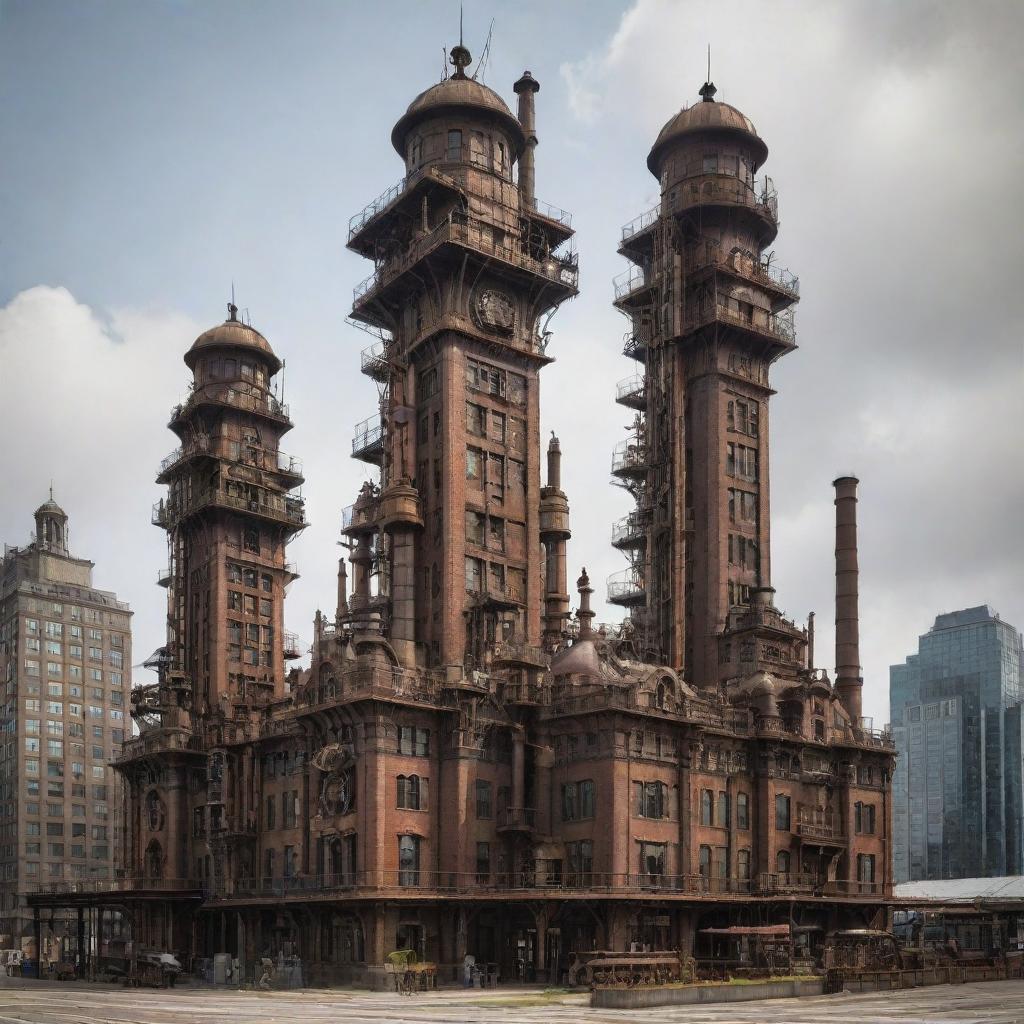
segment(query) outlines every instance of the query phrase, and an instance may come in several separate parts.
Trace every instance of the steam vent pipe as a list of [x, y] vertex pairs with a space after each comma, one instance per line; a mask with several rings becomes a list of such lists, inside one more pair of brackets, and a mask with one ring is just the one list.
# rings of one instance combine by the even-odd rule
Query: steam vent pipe
[[518, 106], [517, 115], [525, 136], [525, 147], [519, 159], [518, 176], [518, 183], [521, 198], [525, 205], [532, 207], [535, 201], [535, 151], [538, 141], [536, 134], [534, 96], [540, 90], [540, 85], [527, 69], [513, 87], [518, 97]]
[[855, 728], [859, 728], [861, 723], [863, 678], [861, 672], [859, 648], [857, 521], [857, 477], [847, 476], [834, 480], [836, 517], [836, 691]]

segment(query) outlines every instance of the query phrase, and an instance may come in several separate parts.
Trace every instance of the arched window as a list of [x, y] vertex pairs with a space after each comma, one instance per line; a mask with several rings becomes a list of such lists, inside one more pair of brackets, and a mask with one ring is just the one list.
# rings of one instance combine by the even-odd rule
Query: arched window
[[791, 856], [789, 851], [781, 850], [777, 853], [776, 862], [776, 871], [781, 875], [788, 875], [790, 871], [791, 861]]
[[421, 779], [416, 775], [398, 775], [397, 780], [397, 808], [421, 810]]

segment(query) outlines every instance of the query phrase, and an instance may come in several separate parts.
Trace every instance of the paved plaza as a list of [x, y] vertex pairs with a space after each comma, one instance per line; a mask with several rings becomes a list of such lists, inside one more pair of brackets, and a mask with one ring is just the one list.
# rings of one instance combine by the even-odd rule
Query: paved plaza
[[587, 995], [532, 989], [504, 989], [488, 994], [451, 990], [411, 997], [344, 990], [259, 993], [193, 988], [167, 990], [131, 989], [105, 984], [38, 982], [0, 978], [0, 1024], [263, 1024], [317, 1024], [328, 1021], [355, 1024], [473, 1024], [500, 1020], [504, 1024], [618, 1024], [654, 1021], [693, 1024], [847, 1024], [974, 1024], [978, 1022], [1005, 1024], [1024, 1021], [1024, 980], [935, 987], [900, 992], [779, 1000], [704, 1007], [683, 1007], [638, 1011], [590, 1010]]

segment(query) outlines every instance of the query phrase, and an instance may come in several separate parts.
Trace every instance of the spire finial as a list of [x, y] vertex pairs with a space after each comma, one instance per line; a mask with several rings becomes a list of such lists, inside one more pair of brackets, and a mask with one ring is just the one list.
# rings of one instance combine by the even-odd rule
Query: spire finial
[[458, 78], [466, 78], [465, 68], [468, 67], [472, 60], [470, 52], [464, 45], [463, 40], [463, 8], [460, 4], [460, 33], [459, 44], [451, 49], [449, 58], [451, 63], [456, 69], [453, 77]]
[[52, 503], [53, 499], [53, 481], [51, 480], [49, 488], [49, 499]]
[[237, 319], [238, 308], [235, 302], [235, 290], [234, 283], [232, 280], [231, 287], [231, 299], [228, 305], [229, 321], [235, 322]]
[[714, 97], [717, 91], [715, 86], [711, 79], [711, 55], [710, 44], [708, 44], [707, 51], [707, 77], [705, 82], [699, 91], [699, 94], [704, 102], [714, 102]]

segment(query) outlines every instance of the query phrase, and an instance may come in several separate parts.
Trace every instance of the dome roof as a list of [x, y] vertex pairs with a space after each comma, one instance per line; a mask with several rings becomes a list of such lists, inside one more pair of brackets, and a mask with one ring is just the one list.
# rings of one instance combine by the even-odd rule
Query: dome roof
[[406, 112], [396, 124], [392, 132], [392, 144], [400, 156], [405, 157], [405, 138], [414, 126], [427, 118], [455, 110], [473, 109], [488, 118], [498, 121], [511, 137], [517, 153], [521, 153], [526, 144], [522, 127], [502, 98], [494, 91], [485, 85], [471, 78], [458, 75], [454, 75], [420, 93], [410, 104]]
[[760, 166], [768, 156], [767, 146], [759, 136], [751, 120], [738, 109], [728, 104], [707, 99], [684, 108], [668, 121], [661, 130], [648, 157], [648, 167], [654, 174], [658, 174], [658, 162], [664, 148], [669, 142], [687, 134], [706, 131], [719, 131], [741, 133], [749, 137], [753, 144], [756, 166]]
[[199, 335], [183, 359], [190, 369], [194, 369], [199, 356], [205, 349], [224, 348], [242, 349], [257, 354], [272, 366], [271, 373], [275, 373], [281, 368], [281, 362], [274, 353], [267, 339], [254, 328], [233, 318]]
[[593, 640], [581, 640], [574, 643], [569, 647], [555, 654], [551, 662], [550, 671], [554, 676], [573, 675], [581, 675], [591, 677], [596, 677], [602, 675], [602, 663]]
[[48, 514], [55, 514], [67, 518], [67, 514], [51, 497], [36, 509], [35, 514], [36, 516]]

